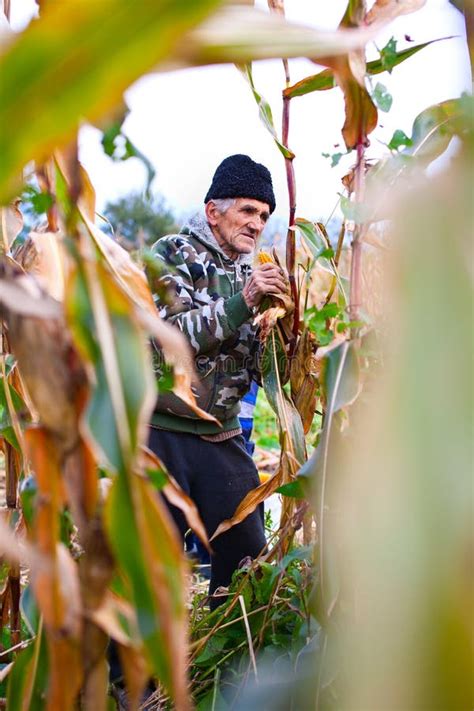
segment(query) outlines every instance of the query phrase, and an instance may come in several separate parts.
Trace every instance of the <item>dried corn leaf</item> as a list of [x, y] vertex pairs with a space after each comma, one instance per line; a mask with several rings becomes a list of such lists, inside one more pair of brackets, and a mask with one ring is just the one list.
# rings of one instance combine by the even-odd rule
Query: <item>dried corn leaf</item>
[[23, 217], [17, 203], [0, 208], [0, 231], [1, 235], [0, 242], [0, 252], [8, 252], [13, 242], [22, 229], [23, 227]]
[[108, 589], [103, 599], [100, 606], [88, 614], [91, 620], [111, 637], [122, 645], [126, 646], [139, 643], [136, 615], [135, 611], [130, 603]]
[[15, 254], [16, 261], [29, 273], [36, 278], [41, 287], [52, 297], [58, 301], [63, 301], [67, 255], [64, 246], [64, 238], [62, 232], [41, 232], [31, 231], [24, 243]]
[[[166, 362], [173, 367], [174, 381], [173, 392], [197, 414], [203, 419], [218, 423], [213, 416], [198, 407], [191, 386], [195, 371], [194, 361], [189, 344], [181, 332], [159, 317], [145, 274], [132, 259], [129, 253], [116, 242], [102, 232], [87, 216], [83, 209], [79, 207], [78, 212], [82, 224], [84, 237], [88, 235], [96, 246], [107, 268], [124, 295], [135, 307], [134, 319], [157, 341], [162, 349]], [[60, 161], [57, 161], [58, 179], [68, 186], [69, 178]]]
[[294, 403], [301, 417], [305, 435], [309, 432], [315, 412], [317, 397], [317, 388], [318, 382], [314, 370], [316, 360], [314, 356], [315, 346], [314, 338], [308, 329], [305, 329], [300, 338], [294, 355], [291, 360], [290, 371], [291, 394]]
[[[286, 369], [286, 356], [274, 328], [266, 343], [263, 361], [263, 382], [268, 401], [278, 417], [281, 451], [279, 467], [272, 477], [246, 495], [231, 518], [226, 520], [221, 523], [211, 537], [210, 541], [222, 533], [243, 520], [256, 509], [258, 505], [276, 491], [279, 487], [292, 481], [296, 475], [298, 470], [306, 459], [306, 451], [304, 434], [300, 416], [294, 405], [282, 387], [281, 372]], [[283, 503], [281, 523], [285, 523], [291, 515], [292, 501]]]
[[400, 15], [407, 14], [418, 10], [425, 5], [426, 0], [377, 0], [366, 15], [365, 20], [365, 24], [382, 23], [390, 22]]

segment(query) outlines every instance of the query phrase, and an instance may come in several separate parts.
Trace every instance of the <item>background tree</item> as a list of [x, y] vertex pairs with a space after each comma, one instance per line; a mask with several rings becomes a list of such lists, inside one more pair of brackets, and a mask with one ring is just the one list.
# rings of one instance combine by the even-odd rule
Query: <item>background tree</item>
[[154, 195], [149, 199], [141, 193], [133, 192], [112, 202], [107, 202], [103, 213], [112, 226], [116, 238], [124, 246], [130, 249], [153, 243], [162, 236], [179, 230], [176, 218], [172, 211], [167, 205], [163, 195]]

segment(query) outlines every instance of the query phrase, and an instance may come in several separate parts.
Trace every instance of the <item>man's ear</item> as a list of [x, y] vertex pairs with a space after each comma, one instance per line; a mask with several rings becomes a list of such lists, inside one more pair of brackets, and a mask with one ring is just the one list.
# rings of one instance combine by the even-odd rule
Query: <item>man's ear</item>
[[205, 204], [205, 212], [208, 223], [212, 226], [217, 225], [219, 213], [217, 208], [212, 200]]

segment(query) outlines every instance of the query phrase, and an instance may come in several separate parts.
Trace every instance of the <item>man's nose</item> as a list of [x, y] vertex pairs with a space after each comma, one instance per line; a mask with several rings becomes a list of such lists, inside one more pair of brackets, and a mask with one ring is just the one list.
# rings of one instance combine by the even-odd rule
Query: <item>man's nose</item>
[[252, 217], [248, 225], [249, 229], [256, 233], [260, 233], [263, 229], [265, 225], [265, 221], [259, 216], [258, 217], [257, 215]]

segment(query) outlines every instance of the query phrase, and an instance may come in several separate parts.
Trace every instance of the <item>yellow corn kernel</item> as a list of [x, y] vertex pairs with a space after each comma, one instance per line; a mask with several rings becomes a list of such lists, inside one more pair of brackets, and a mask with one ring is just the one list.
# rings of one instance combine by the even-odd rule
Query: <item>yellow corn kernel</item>
[[273, 257], [267, 252], [263, 251], [259, 251], [258, 257], [260, 264], [269, 263], [273, 263], [274, 261]]

